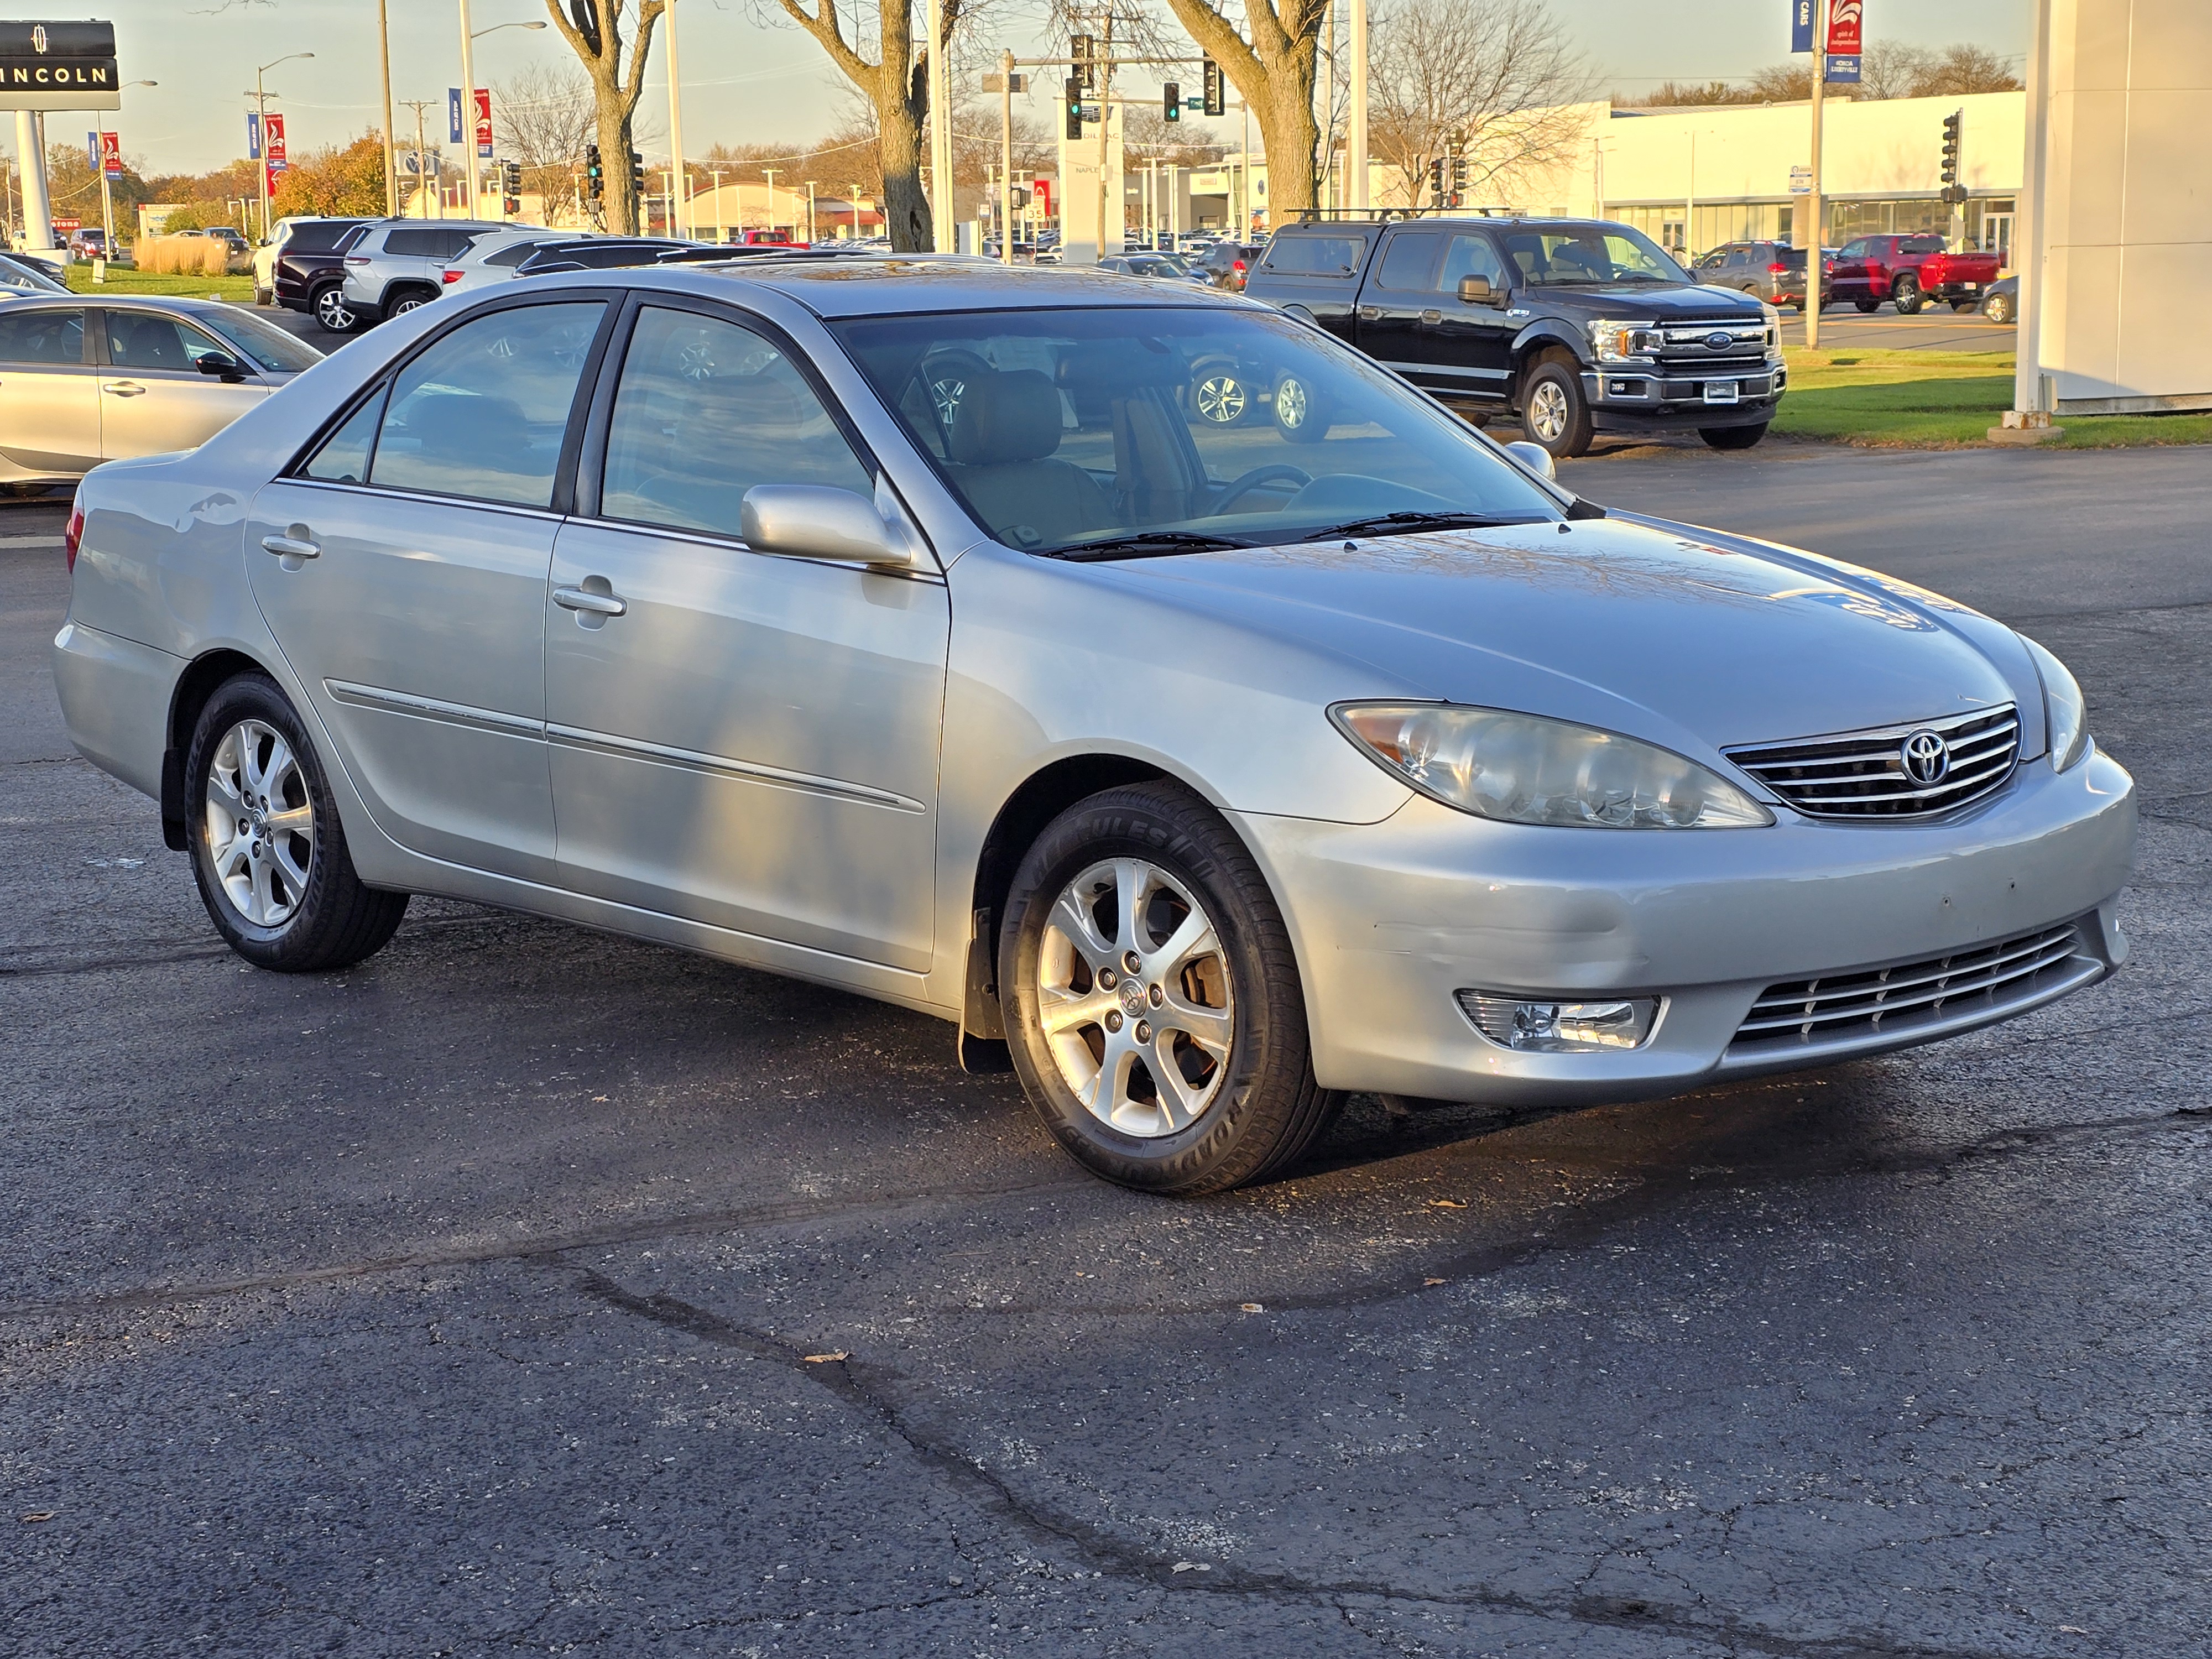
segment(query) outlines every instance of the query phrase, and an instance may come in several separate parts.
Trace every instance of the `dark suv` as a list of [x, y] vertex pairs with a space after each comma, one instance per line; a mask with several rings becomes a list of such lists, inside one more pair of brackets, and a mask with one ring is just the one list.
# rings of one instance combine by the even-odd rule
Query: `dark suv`
[[[1706, 285], [1734, 289], [1776, 305], [1805, 308], [1807, 251], [1787, 243], [1766, 240], [1728, 243], [1699, 258], [1692, 268], [1697, 279]], [[1834, 250], [1822, 249], [1820, 303], [1825, 307], [1832, 299]]]
[[1266, 245], [1222, 241], [1211, 246], [1196, 265], [1208, 285], [1234, 292], [1245, 290], [1250, 271], [1259, 264], [1266, 249]]
[[[1559, 458], [1585, 453], [1595, 431], [1695, 430], [1714, 448], [1748, 448], [1764, 435], [1785, 385], [1777, 312], [1754, 298], [1702, 286], [1640, 231], [1616, 222], [1581, 220], [1488, 217], [1364, 219], [1303, 223], [1278, 229], [1244, 291], [1335, 335], [1411, 382], [1475, 414], [1517, 412], [1528, 437]], [[1277, 394], [1275, 419], [1304, 405]]]

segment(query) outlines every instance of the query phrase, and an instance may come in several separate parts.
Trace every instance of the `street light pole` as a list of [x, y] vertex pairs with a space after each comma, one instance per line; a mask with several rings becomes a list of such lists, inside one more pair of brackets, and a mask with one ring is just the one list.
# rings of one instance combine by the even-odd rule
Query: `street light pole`
[[1368, 173], [1369, 137], [1369, 58], [1368, 0], [1350, 0], [1350, 81], [1346, 162], [1349, 206], [1362, 211], [1370, 206]]
[[462, 102], [462, 150], [465, 170], [467, 215], [472, 221], [479, 216], [477, 163], [476, 150], [476, 88], [473, 73], [472, 43], [469, 0], [458, 0], [461, 54]]
[[261, 211], [261, 237], [265, 242], [270, 234], [270, 193], [269, 185], [270, 148], [265, 106], [267, 94], [264, 87], [264, 78], [267, 70], [292, 60], [313, 58], [315, 54], [310, 51], [286, 55], [256, 70], [256, 88], [248, 95], [256, 99], [257, 119], [262, 151], [259, 170], [259, 201]]
[[[681, 228], [678, 219], [682, 195], [688, 195], [688, 179], [684, 173], [680, 107], [680, 78], [675, 15], [675, 0], [668, 0], [662, 19], [665, 42], [672, 149], [672, 181], [670, 230], [672, 234], [690, 234], [689, 228]], [[690, 216], [684, 214], [682, 224], [688, 227]]]
[[398, 216], [398, 201], [388, 22], [388, 0], [378, 0], [383, 118], [384, 166], [387, 217]]

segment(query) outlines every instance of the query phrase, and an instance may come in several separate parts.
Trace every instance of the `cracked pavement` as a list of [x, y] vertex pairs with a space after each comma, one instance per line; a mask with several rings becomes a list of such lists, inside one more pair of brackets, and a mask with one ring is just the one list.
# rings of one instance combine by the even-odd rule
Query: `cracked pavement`
[[339, 1654], [1576, 1655], [1578, 1659], [2203, 1655], [2212, 1626], [2205, 1204], [2212, 1188], [2211, 567], [2201, 536], [2206, 453], [1878, 454], [1772, 444], [1743, 455], [1644, 451], [1566, 469], [1595, 498], [1812, 545], [1920, 580], [2027, 626], [2080, 673], [2099, 739], [2136, 773], [2146, 810], [2124, 974], [2012, 1025], [1896, 1057], [1655, 1103], [1557, 1114], [1354, 1108], [1309, 1165], [1273, 1186], [1195, 1204], [1139, 1199], [1079, 1175], [1003, 1079], [962, 1076], [945, 1025], [824, 990], [534, 920], [421, 900], [386, 951], [348, 974], [304, 981], [255, 974], [220, 948], [150, 805], [70, 755], [45, 664], [65, 596], [58, 549], [61, 502], [0, 503], [0, 1655]]

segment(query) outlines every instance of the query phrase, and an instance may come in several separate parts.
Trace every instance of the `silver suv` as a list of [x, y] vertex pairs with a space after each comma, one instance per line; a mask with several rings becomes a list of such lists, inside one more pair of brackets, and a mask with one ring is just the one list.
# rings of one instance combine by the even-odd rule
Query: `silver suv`
[[344, 254], [343, 295], [349, 308], [372, 321], [399, 315], [438, 298], [443, 289], [443, 270], [477, 238], [514, 228], [497, 222], [393, 220], [372, 224]]

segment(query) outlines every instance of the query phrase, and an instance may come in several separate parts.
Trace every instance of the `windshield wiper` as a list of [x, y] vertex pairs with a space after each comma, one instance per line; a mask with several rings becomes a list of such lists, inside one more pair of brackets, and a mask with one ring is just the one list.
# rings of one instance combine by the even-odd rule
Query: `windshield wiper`
[[1449, 511], [1399, 511], [1343, 522], [1304, 533], [1298, 538], [1303, 541], [1316, 541], [1364, 534], [1408, 533], [1425, 530], [1495, 527], [1541, 521], [1532, 518]]
[[1050, 552], [1046, 556], [1074, 562], [1127, 556], [1158, 556], [1179, 552], [1249, 548], [1253, 543], [1213, 534], [1180, 531], [1151, 531], [1110, 538]]

